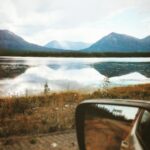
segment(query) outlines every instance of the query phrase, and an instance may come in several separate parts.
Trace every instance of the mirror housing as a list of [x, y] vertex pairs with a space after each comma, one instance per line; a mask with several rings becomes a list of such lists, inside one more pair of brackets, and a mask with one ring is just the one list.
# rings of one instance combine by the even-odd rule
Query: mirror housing
[[[91, 99], [93, 100], [88, 100], [84, 101], [77, 106], [76, 111], [76, 117], [75, 115], [76, 123], [76, 127], [78, 143], [80, 150], [87, 150], [85, 142], [86, 139], [85, 126], [86, 113], [89, 112], [86, 110], [90, 110], [93, 105], [105, 105], [109, 106], [124, 107], [137, 108], [141, 110], [143, 112], [145, 110], [146, 110], [150, 111], [150, 103], [148, 101], [132, 100], [114, 99], [116, 100], [106, 99]], [[125, 141], [123, 141], [120, 143], [122, 147], [122, 149], [120, 150], [124, 149], [128, 149], [128, 143]], [[137, 147], [140, 147], [140, 143], [139, 146], [137, 143]], [[142, 149], [143, 148], [138, 148], [138, 150]]]

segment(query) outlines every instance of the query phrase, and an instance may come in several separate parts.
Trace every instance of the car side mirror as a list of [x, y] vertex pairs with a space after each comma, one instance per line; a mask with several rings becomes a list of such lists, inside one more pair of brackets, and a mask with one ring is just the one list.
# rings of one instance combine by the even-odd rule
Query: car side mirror
[[[91, 101], [86, 101], [79, 104], [76, 110], [76, 120], [77, 136], [80, 150], [129, 150], [134, 147], [135, 150], [137, 149], [139, 150], [143, 149], [140, 142], [140, 138], [138, 138], [138, 134], [137, 129], [140, 128], [140, 119], [144, 111], [149, 109], [150, 104], [143, 101], [144, 102], [121, 100], [95, 100]], [[135, 144], [132, 139], [137, 140], [136, 146], [133, 145]], [[150, 118], [150, 112], [149, 114], [149, 120]], [[150, 124], [149, 123], [149, 128], [150, 128]], [[150, 129], [149, 130], [150, 133]]]

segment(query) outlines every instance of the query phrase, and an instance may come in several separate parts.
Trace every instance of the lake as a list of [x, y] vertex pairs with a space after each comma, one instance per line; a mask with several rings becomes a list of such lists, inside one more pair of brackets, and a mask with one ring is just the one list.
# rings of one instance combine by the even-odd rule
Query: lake
[[22, 95], [41, 93], [43, 93], [46, 84], [49, 91], [55, 91], [55, 92], [71, 90], [91, 92], [98, 89], [102, 88], [120, 86], [134, 85], [137, 84], [150, 83], [150, 58], [70, 58], [40, 57], [0, 57], [0, 92], [1, 96]]

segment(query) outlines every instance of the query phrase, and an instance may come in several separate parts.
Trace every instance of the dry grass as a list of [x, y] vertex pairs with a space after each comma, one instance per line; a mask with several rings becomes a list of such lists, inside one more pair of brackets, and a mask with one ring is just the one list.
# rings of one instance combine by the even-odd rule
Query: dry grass
[[118, 87], [109, 89], [105, 91], [101, 91], [99, 90], [93, 93], [93, 97], [98, 98], [96, 97], [107, 98], [111, 98], [126, 99], [133, 99], [146, 100], [150, 100], [150, 84], [144, 84], [142, 85], [138, 85], [123, 87]]
[[74, 128], [74, 118], [75, 108], [79, 102], [86, 98], [87, 95], [71, 92], [67, 92], [65, 93], [61, 93], [57, 94], [55, 93], [47, 95], [34, 96], [28, 97], [20, 97], [4, 98], [0, 100], [0, 136], [2, 137], [6, 137], [12, 135], [17, 135], [34, 134], [45, 133], [68, 129]]
[[0, 101], [0, 137], [6, 137], [14, 135], [22, 135], [33, 134], [31, 135], [37, 134], [46, 133], [74, 128], [75, 127], [74, 118], [75, 109], [78, 103], [85, 99], [96, 98], [112, 98], [135, 99], [139, 99], [150, 100], [150, 84], [145, 85], [141, 85], [128, 87], [124, 87], [114, 88], [103, 91], [99, 90], [91, 94], [75, 92], [52, 93], [45, 95], [41, 95], [25, 97], [15, 97], [1, 98]]

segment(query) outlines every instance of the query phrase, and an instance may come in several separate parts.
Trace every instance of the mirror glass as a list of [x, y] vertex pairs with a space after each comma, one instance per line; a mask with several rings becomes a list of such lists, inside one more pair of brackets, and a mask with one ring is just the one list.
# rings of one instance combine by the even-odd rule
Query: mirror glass
[[138, 108], [134, 107], [121, 106], [115, 105], [96, 104], [92, 104], [90, 105], [89, 105], [85, 112], [84, 130], [85, 138], [85, 144], [86, 150], [118, 150], [123, 149], [123, 145], [124, 147], [128, 146], [126, 142], [126, 140], [130, 133], [138, 112]]

